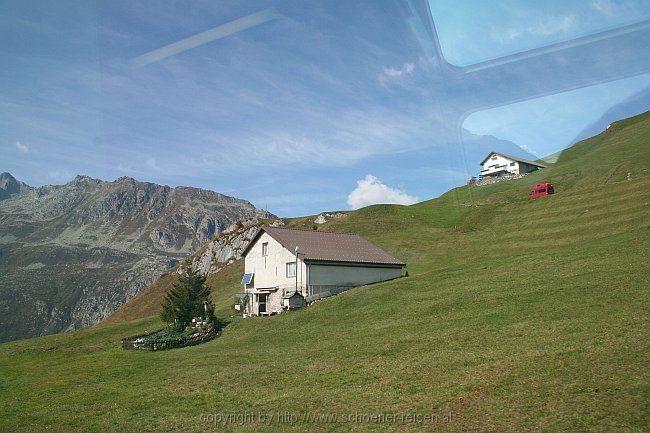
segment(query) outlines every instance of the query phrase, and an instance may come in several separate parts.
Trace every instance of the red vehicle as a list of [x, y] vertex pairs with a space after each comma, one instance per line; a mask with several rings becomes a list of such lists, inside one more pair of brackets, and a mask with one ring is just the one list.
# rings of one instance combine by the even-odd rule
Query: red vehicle
[[549, 183], [543, 183], [541, 184], [535, 185], [531, 187], [531, 192], [529, 193], [529, 197], [533, 198], [545, 196], [552, 194], [554, 194], [554, 188], [553, 184]]

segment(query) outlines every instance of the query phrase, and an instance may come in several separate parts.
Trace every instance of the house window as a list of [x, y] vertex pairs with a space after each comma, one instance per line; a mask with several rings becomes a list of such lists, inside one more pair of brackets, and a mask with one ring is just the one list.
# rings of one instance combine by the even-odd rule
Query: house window
[[510, 166], [514, 166], [515, 164], [515, 162], [510, 162]]
[[268, 252], [268, 243], [264, 242], [266, 243], [262, 243], [262, 256], [267, 256]]
[[497, 160], [497, 156], [494, 156], [490, 159], [494, 161], [495, 160]]
[[287, 263], [286, 264], [286, 274], [287, 278], [296, 276], [296, 263], [294, 262], [289, 262]]

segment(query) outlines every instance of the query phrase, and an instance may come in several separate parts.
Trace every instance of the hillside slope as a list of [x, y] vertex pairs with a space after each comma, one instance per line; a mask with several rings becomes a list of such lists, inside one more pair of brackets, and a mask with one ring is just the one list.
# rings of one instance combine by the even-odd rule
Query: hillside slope
[[[327, 222], [321, 229], [358, 232], [408, 263], [410, 277], [359, 288], [319, 302], [306, 309], [269, 318], [233, 319], [220, 338], [201, 346], [156, 353], [127, 353], [116, 346], [120, 337], [161, 325], [156, 316], [102, 325], [83, 331], [0, 345], [0, 364], [5, 380], [0, 395], [7, 403], [0, 429], [88, 431], [212, 431], [221, 426], [215, 415], [251, 413], [336, 414], [336, 422], [302, 420], [304, 431], [429, 431], [433, 425], [349, 421], [349, 414], [434, 414], [452, 416], [446, 428], [453, 431], [581, 431], [644, 430], [648, 423], [648, 274], [650, 212], [650, 113], [614, 124], [606, 132], [567, 149], [553, 166], [519, 180], [480, 187], [460, 187], [439, 198], [412, 206], [371, 206]], [[213, 276], [211, 283], [220, 316], [225, 316], [242, 272], [240, 261]], [[543, 181], [555, 182], [557, 195], [531, 201], [526, 195], [531, 185]], [[253, 419], [241, 426], [226, 425], [224, 430], [255, 431], [260, 427]], [[311, 225], [312, 217], [289, 222], [298, 226]], [[280, 431], [288, 427], [276, 417], [271, 426]], [[148, 302], [155, 307], [159, 295], [152, 291]], [[153, 309], [141, 308], [139, 314], [153, 314]], [[9, 398], [21, 394], [20, 402]]]
[[0, 341], [37, 336], [92, 325], [108, 315], [139, 292], [164, 271], [186, 257], [220, 231], [236, 221], [268, 216], [265, 212], [257, 209], [247, 201], [206, 190], [183, 187], [175, 188], [123, 178], [110, 183], [80, 175], [68, 184], [31, 188], [7, 173], [0, 176], [0, 313]]

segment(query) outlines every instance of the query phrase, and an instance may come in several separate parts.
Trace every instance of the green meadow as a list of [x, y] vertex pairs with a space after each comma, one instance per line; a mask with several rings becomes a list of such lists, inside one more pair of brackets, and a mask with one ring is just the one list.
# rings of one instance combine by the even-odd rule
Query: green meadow
[[[258, 431], [262, 421], [270, 430], [353, 431], [648, 431], [650, 409], [649, 374], [650, 138], [650, 113], [614, 123], [606, 132], [565, 150], [555, 164], [522, 179], [479, 187], [459, 187], [435, 199], [411, 206], [377, 205], [351, 212], [347, 218], [332, 220], [317, 229], [359, 233], [409, 264], [407, 278], [357, 288], [302, 309], [267, 318], [235, 319], [231, 306], [243, 270], [240, 262], [209, 278], [219, 316], [230, 321], [221, 336], [203, 345], [160, 352], [124, 351], [119, 346], [119, 338], [162, 326], [157, 316], [161, 297], [172, 278], [168, 274], [105, 323], [76, 332], [0, 344], [0, 431], [75, 432]], [[556, 195], [535, 199], [527, 198], [531, 184], [554, 182]], [[311, 228], [313, 217], [295, 219], [288, 225]]]

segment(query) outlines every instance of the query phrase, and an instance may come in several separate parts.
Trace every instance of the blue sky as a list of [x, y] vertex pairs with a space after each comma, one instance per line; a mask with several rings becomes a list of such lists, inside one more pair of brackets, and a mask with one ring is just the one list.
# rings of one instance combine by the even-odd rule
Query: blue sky
[[[485, 79], [485, 89], [481, 89], [482, 75], [457, 68], [650, 19], [650, 2], [605, 0], [526, 2], [432, 1], [430, 8], [443, 56], [452, 65], [443, 70], [431, 55], [431, 40], [412, 16], [418, 1], [202, 1], [34, 2], [5, 1], [0, 23], [0, 152], [1, 169], [32, 185], [69, 182], [77, 173], [110, 180], [123, 176], [175, 186], [186, 185], [207, 188], [246, 199], [281, 216], [303, 215], [385, 201], [407, 203], [436, 196], [477, 173], [476, 149], [456, 132], [460, 124], [474, 134], [487, 134], [512, 141], [529, 153], [542, 156], [564, 149], [579, 132], [613, 106], [650, 86], [650, 74], [637, 74], [560, 93], [545, 91], [554, 85], [548, 76], [535, 83], [543, 96], [478, 110], [471, 95], [496, 86], [525, 92], [538, 71], [531, 67], [523, 76]], [[198, 44], [182, 42], [179, 49], [155, 51], [207, 31], [214, 37]], [[632, 46], [647, 56], [647, 40], [638, 40]], [[598, 68], [594, 66], [594, 83], [598, 82]]]

